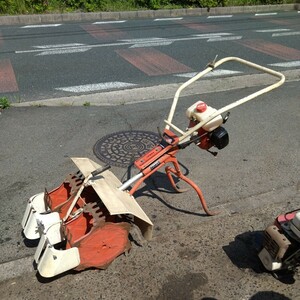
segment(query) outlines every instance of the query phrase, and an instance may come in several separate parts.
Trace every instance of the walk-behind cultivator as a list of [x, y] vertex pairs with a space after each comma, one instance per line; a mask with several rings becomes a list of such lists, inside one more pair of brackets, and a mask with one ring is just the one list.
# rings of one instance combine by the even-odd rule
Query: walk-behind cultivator
[[[194, 182], [183, 175], [176, 157], [177, 152], [193, 144], [214, 154], [209, 150], [213, 147], [221, 149], [227, 146], [229, 139], [227, 131], [222, 125], [227, 121], [229, 114], [221, 115], [232, 109], [280, 86], [285, 80], [284, 76], [280, 73], [253, 63], [234, 57], [229, 57], [211, 63], [201, 72], [179, 87], [174, 97], [164, 131], [161, 135], [161, 141], [152, 149], [134, 162], [135, 167], [139, 170], [138, 174], [122, 184], [110, 170], [108, 165], [103, 167], [87, 158], [71, 158], [80, 171], [74, 174], [69, 175], [59, 187], [50, 192], [46, 191], [30, 198], [22, 222], [24, 234], [27, 239], [40, 239], [34, 258], [40, 275], [44, 277], [52, 277], [71, 269], [81, 270], [92, 267], [99, 268], [106, 268], [116, 257], [130, 249], [130, 242], [128, 237], [131, 226], [139, 229], [146, 240], [151, 240], [153, 224], [133, 197], [135, 192], [144, 180], [164, 166], [167, 176], [176, 192], [183, 192], [176, 186], [172, 174], [188, 183], [196, 191], [206, 215], [212, 215], [216, 213], [209, 210], [200, 189]], [[183, 130], [172, 123], [177, 103], [182, 90], [222, 64], [228, 62], [237, 62], [268, 74], [280, 78], [277, 82], [226, 106], [217, 110], [200, 101], [188, 108], [186, 114], [189, 120], [188, 128]]]

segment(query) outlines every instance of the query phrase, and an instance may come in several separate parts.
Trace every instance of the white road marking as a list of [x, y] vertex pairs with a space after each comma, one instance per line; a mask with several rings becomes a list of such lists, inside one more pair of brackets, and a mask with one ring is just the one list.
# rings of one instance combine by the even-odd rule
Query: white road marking
[[84, 44], [76, 43], [71, 43], [67, 44], [47, 45], [32, 46], [43, 51], [39, 53], [35, 56], [55, 55], [58, 54], [62, 54], [81, 53], [90, 50], [91, 48]]
[[207, 43], [208, 42], [215, 42], [224, 41], [237, 40], [242, 39], [242, 36], [230, 36], [226, 37], [216, 37], [208, 39]]
[[158, 18], [153, 20], [156, 21], [167, 21], [172, 20], [170, 21], [175, 20], [181, 20], [184, 18], [180, 17], [176, 17], [174, 18]]
[[118, 89], [128, 87], [132, 87], [138, 85], [136, 84], [123, 82], [119, 82], [117, 81], [115, 82], [107, 82], [103, 83], [91, 84], [82, 85], [66, 87], [56, 88], [56, 90], [58, 90], [76, 93], [85, 92], [90, 92], [104, 90], [114, 89]]
[[98, 24], [102, 25], [100, 24], [114, 24], [123, 23], [127, 21], [125, 20], [118, 20], [114, 21], [99, 21], [92, 23], [96, 25]]
[[224, 36], [228, 36], [233, 34], [230, 33], [209, 33], [205, 34], [194, 34], [193, 36], [206, 39], [207, 38], [217, 37]]
[[[90, 49], [95, 48], [107, 47], [116, 46], [120, 46], [130, 44], [130, 43], [119, 42], [119, 43], [104, 44], [92, 45], [80, 46], [80, 48], [86, 48]], [[23, 50], [15, 51], [16, 54], [32, 53], [44, 51], [40, 49], [34, 49], [32, 50]], [[73, 48], [77, 48], [77, 46], [74, 46]], [[68, 47], [71, 48], [72, 48], [72, 47]], [[65, 48], [60, 48], [63, 49]], [[59, 49], [58, 47], [57, 49]], [[50, 50], [49, 48], [48, 50]]]
[[[95, 48], [107, 47], [124, 46], [129, 45], [132, 47], [143, 47], [156, 46], [169, 45], [175, 42], [195, 40], [204, 39], [215, 39], [220, 38], [225, 36], [230, 37], [225, 40], [231, 40], [243, 38], [240, 36], [234, 36], [230, 33], [224, 33], [220, 33], [202, 34], [192, 35], [188, 37], [170, 39], [160, 38], [136, 39], [125, 40], [121, 40], [120, 42], [104, 44], [89, 45], [79, 44], [80, 45], [75, 44], [57, 45], [58, 46], [52, 45], [44, 49], [39, 49], [23, 50], [15, 51], [16, 54], [35, 53], [42, 52], [46, 50], [48, 51], [47, 55], [54, 54], [76, 53], [76, 49], [78, 49], [78, 52], [83, 52]], [[33, 46], [36, 48], [38, 46]]]
[[73, 49], [75, 48], [67, 49], [69, 48], [62, 49], [64, 48], [59, 49], [49, 50], [44, 51], [36, 55], [37, 56], [54, 55], [61, 54], [65, 54], [80, 53], [85, 52], [91, 49], [92, 48], [85, 47], [83, 48], [79, 48]]
[[44, 49], [59, 48], [70, 47], [85, 46], [85, 44], [77, 43], [70, 43], [68, 44], [61, 44], [45, 45], [33, 46], [33, 48]]
[[57, 27], [63, 25], [61, 24], [42, 24], [38, 25], [27, 25], [20, 28], [38, 28], [53, 27]]
[[[216, 69], [211, 72], [206, 74], [204, 77], [215, 77], [219, 76], [228, 75], [239, 74], [243, 72], [230, 70], [222, 69]], [[193, 72], [191, 73], [187, 73], [177, 74], [173, 76], [188, 78], [191, 78], [198, 74], [197, 72]]]
[[293, 31], [295, 32], [290, 32], [276, 33], [272, 34], [272, 37], [285, 36], [300, 35], [300, 31]]
[[164, 41], [169, 39], [163, 38], [158, 38], [154, 37], [152, 38], [144, 38], [128, 39], [124, 39], [119, 41], [123, 41], [123, 42], [132, 44], [139, 43], [143, 43], [159, 41]]
[[214, 16], [209, 16], [206, 18], [230, 18], [234, 16], [232, 15], [218, 15]]
[[259, 30], [255, 30], [255, 32], [264, 33], [280, 32], [286, 31], [290, 31], [292, 29], [277, 28], [279, 29], [271, 29]]
[[135, 48], [148, 47], [161, 46], [165, 46], [169, 45], [173, 43], [172, 41], [168, 42], [169, 41], [159, 41], [161, 42], [157, 41], [152, 41], [154, 42], [143, 43], [135, 44], [129, 47], [130, 48]]
[[289, 61], [291, 62], [277, 63], [269, 64], [270, 66], [274, 66], [287, 68], [292, 67], [299, 67], [300, 65], [300, 61]]
[[264, 16], [277, 15], [277, 12], [272, 12], [274, 13], [256, 13], [255, 16]]
[[133, 39], [121, 40], [127, 43], [131, 43], [135, 44], [129, 47], [130, 48], [134, 48], [147, 47], [160, 46], [164, 46], [172, 44], [173, 42], [174, 41], [162, 38], [143, 38], [139, 39]]

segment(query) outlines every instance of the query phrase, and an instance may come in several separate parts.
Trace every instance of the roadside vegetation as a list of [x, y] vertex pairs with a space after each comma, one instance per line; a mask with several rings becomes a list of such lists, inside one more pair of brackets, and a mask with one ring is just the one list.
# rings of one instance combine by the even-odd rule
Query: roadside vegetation
[[7, 97], [1, 97], [0, 100], [0, 110], [2, 109], [6, 109], [10, 107], [11, 105], [11, 104]]
[[115, 11], [145, 10], [150, 9], [154, 10], [159, 9], [192, 8], [199, 7], [237, 6], [250, 5], [282, 4], [285, 3], [293, 3], [297, 1], [289, 0], [0, 0], [0, 14], [25, 14], [48, 13], [79, 12]]

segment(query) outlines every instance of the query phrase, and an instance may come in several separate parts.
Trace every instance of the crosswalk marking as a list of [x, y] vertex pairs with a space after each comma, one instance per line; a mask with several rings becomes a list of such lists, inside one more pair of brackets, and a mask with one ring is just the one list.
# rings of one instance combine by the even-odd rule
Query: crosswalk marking
[[280, 44], [264, 41], [266, 40], [254, 39], [250, 39], [248, 40], [244, 40], [238, 41], [236, 42], [246, 47], [265, 54], [276, 57], [280, 59], [287, 60], [296, 60], [300, 59], [300, 50], [299, 50], [292, 48]]
[[10, 59], [3, 59], [1, 60], [0, 61], [0, 93], [17, 92], [19, 90], [14, 71]]
[[169, 56], [153, 48], [135, 48], [131, 49], [124, 49], [116, 50], [116, 53], [131, 64], [149, 76], [154, 76], [171, 74], [178, 73], [188, 72], [192, 70], [192, 69]]
[[125, 38], [127, 37], [127, 33], [126, 32], [114, 27], [109, 24], [108, 23], [105, 27], [101, 26], [98, 26], [94, 24], [90, 24], [92, 25], [81, 25], [82, 30], [83, 29], [89, 34], [93, 37], [98, 40], [105, 41], [111, 41], [119, 39]]

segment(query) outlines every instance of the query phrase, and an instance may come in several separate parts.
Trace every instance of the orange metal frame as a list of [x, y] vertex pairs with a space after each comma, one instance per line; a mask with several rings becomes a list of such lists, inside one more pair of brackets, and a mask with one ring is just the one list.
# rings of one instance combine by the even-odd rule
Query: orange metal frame
[[167, 129], [164, 129], [164, 135], [168, 137], [169, 142], [166, 147], [159, 145], [156, 146], [140, 158], [135, 161], [135, 166], [141, 171], [143, 175], [133, 186], [129, 192], [132, 196], [142, 183], [153, 174], [157, 171], [164, 166], [169, 163], [173, 164], [174, 168], [167, 166], [165, 167], [165, 171], [168, 178], [172, 186], [176, 191], [180, 193], [185, 191], [178, 188], [175, 183], [172, 174], [183, 180], [191, 186], [196, 192], [200, 200], [202, 206], [207, 215], [215, 215], [219, 212], [214, 212], [209, 210], [206, 203], [205, 199], [201, 190], [194, 182], [185, 176], [183, 174], [180, 169], [179, 163], [176, 157], [176, 155], [180, 148], [178, 145], [179, 139], [174, 133]]

